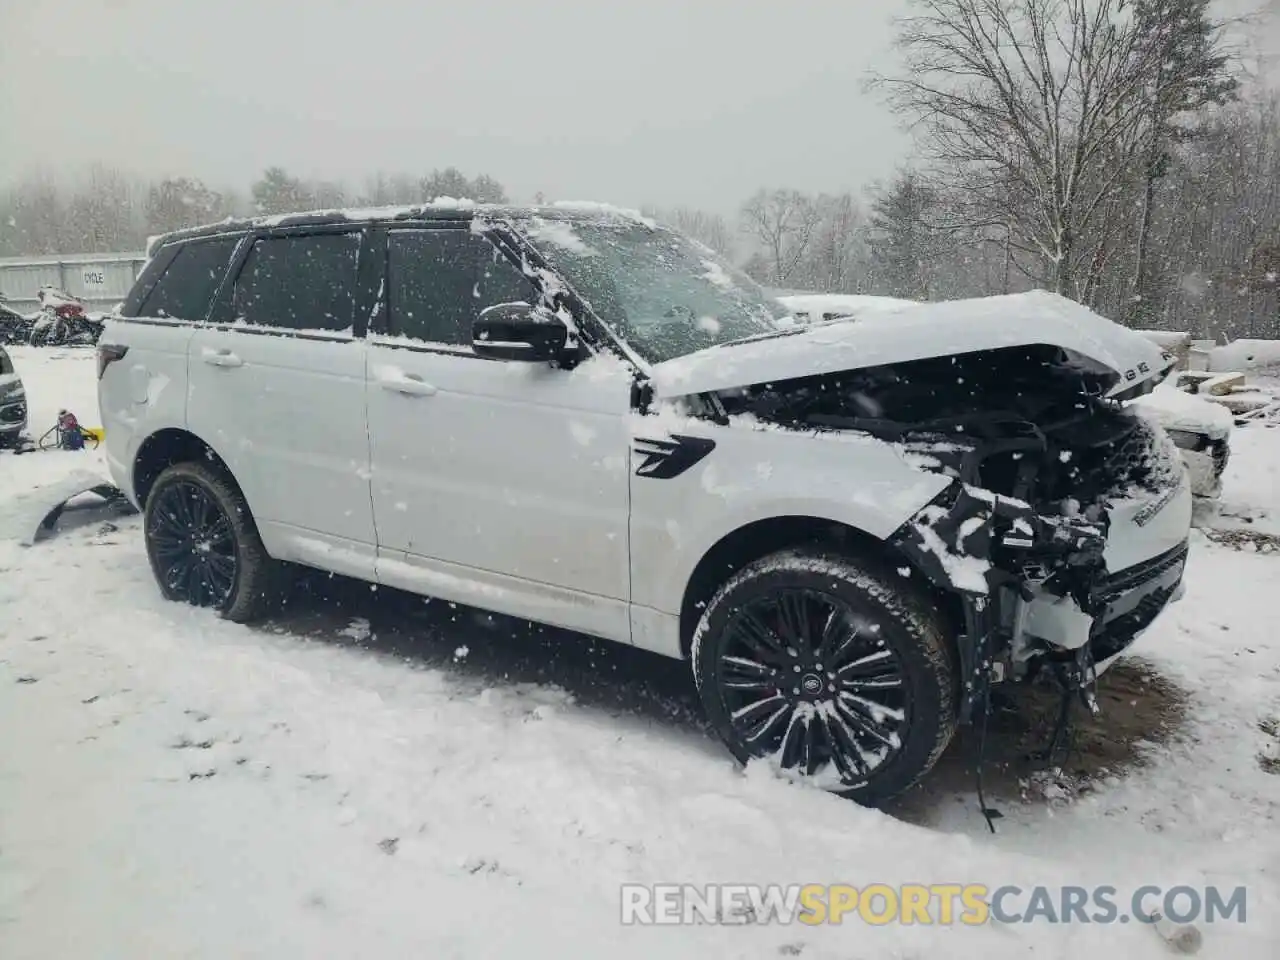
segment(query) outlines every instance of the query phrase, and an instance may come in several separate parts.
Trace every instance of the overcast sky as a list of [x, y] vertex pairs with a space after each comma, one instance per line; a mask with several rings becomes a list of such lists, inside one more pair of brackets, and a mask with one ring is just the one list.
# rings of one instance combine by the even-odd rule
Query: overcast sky
[[542, 191], [550, 198], [604, 199], [628, 205], [685, 203], [729, 211], [759, 186], [793, 186], [809, 190], [858, 189], [890, 173], [906, 149], [892, 117], [860, 87], [867, 69], [891, 63], [892, 16], [904, 0], [794, 0], [784, 3], [725, 0], [450, 0], [0, 0], [0, 180], [25, 172], [55, 153], [66, 166], [99, 159], [149, 175], [190, 174], [243, 189], [270, 163], [304, 176], [355, 180], [378, 168], [418, 173], [449, 165], [496, 176], [518, 200]]
[[[42, 166], [77, 168], [97, 159], [149, 176], [188, 174], [244, 191], [266, 165], [280, 164], [299, 176], [352, 181], [378, 169], [418, 174], [449, 165], [498, 177], [515, 198], [600, 199], [624, 204], [695, 205], [728, 213], [760, 186], [791, 186], [810, 191], [861, 190], [906, 158], [907, 139], [878, 100], [861, 89], [868, 70], [893, 68], [892, 17], [907, 5], [900, 0], [449, 0], [0, 0], [0, 182]], [[1220, 0], [1237, 8], [1256, 0]]]

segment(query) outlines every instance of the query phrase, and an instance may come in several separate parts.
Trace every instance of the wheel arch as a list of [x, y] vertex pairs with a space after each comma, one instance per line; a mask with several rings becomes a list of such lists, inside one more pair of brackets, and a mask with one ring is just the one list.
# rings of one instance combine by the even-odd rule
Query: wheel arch
[[180, 427], [168, 427], [155, 431], [143, 441], [133, 459], [131, 478], [134, 496], [139, 506], [144, 507], [149, 493], [155, 481], [166, 468], [177, 463], [207, 460], [225, 474], [243, 496], [235, 477], [213, 445], [190, 431]]
[[693, 635], [705, 607], [720, 587], [745, 566], [772, 553], [789, 548], [809, 547], [870, 562], [889, 571], [907, 569], [915, 590], [925, 592], [937, 606], [954, 632], [963, 624], [963, 614], [959, 598], [930, 584], [910, 558], [889, 543], [849, 524], [825, 518], [803, 515], [789, 515], [761, 519], [746, 524], [724, 535], [703, 554], [686, 582], [679, 614], [680, 648], [685, 659], [689, 658]]

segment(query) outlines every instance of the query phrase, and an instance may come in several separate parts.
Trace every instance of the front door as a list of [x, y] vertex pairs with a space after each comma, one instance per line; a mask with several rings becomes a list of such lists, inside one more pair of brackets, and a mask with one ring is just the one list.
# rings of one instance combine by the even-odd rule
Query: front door
[[365, 235], [358, 227], [253, 237], [214, 307], [211, 323], [198, 330], [189, 347], [188, 421], [193, 432], [205, 439], [225, 461], [244, 492], [267, 550], [275, 557], [371, 579], [376, 540], [369, 494], [369, 453], [364, 404], [365, 342], [357, 333], [361, 253]]
[[539, 364], [481, 359], [470, 350], [472, 322], [485, 305], [536, 298], [532, 284], [488, 242], [463, 228], [395, 229], [386, 231], [385, 333], [369, 334], [367, 392], [372, 468], [372, 498], [379, 543], [378, 575], [387, 584], [620, 640], [628, 640], [628, 422], [631, 376], [623, 365], [598, 357], [570, 372]]

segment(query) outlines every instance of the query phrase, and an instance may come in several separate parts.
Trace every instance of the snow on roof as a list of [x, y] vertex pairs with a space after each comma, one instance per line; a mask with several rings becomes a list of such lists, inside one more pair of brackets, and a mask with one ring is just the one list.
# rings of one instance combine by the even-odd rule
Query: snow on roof
[[555, 201], [550, 205], [554, 209], [571, 212], [611, 218], [631, 220], [650, 227], [658, 225], [654, 220], [633, 209], [620, 207], [597, 201]]
[[294, 225], [427, 219], [473, 219], [539, 216], [546, 219], [625, 220], [655, 228], [658, 224], [635, 211], [598, 202], [582, 201], [563, 201], [541, 206], [478, 203], [470, 199], [442, 196], [420, 204], [354, 208], [339, 208], [302, 211], [246, 218], [227, 218], [222, 221], [178, 230], [151, 239], [158, 244], [231, 231], [260, 229]]

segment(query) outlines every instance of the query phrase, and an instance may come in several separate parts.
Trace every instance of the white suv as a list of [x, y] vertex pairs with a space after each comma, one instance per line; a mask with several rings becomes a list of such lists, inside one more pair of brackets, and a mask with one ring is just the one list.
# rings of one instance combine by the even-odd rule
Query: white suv
[[293, 563], [535, 620], [690, 660], [710, 720], [733, 752], [865, 802], [883, 801], [916, 781], [944, 750], [957, 724], [984, 715], [990, 684], [1049, 668], [1072, 693], [1087, 693], [1100, 664], [1127, 646], [1174, 596], [1182, 574], [1191, 508], [1186, 479], [1166, 437], [1120, 405], [1157, 382], [1164, 364], [1158, 347], [1062, 298], [1040, 294], [905, 307], [849, 323], [787, 325], [781, 305], [706, 248], [636, 215], [589, 204], [520, 210], [441, 202], [411, 209], [339, 212], [225, 223], [163, 237], [99, 347], [100, 402], [112, 475], [143, 513], [147, 551], [163, 594], [244, 622], [268, 611]]

